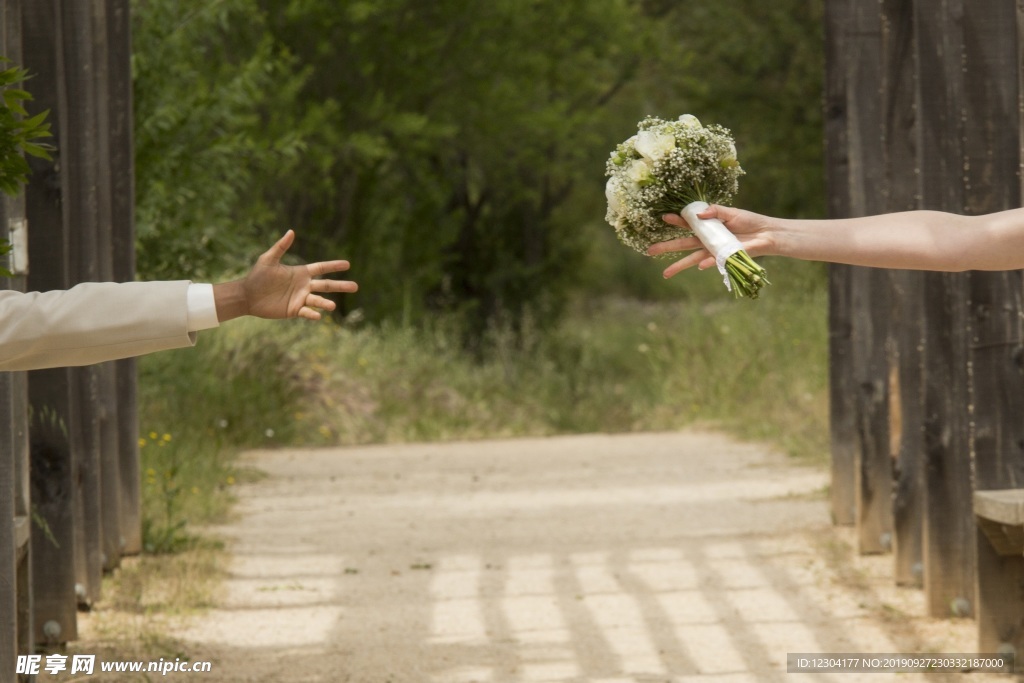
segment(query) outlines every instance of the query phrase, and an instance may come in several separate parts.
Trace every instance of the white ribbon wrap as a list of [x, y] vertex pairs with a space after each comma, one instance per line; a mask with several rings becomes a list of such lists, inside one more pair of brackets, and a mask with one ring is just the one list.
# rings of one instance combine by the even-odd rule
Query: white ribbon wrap
[[726, 260], [735, 253], [742, 250], [742, 246], [738, 239], [729, 231], [719, 219], [701, 219], [696, 216], [709, 208], [708, 203], [701, 201], [694, 201], [682, 209], [681, 214], [707, 250], [715, 257], [718, 270], [722, 274], [727, 290], [731, 291], [731, 284], [725, 266]]

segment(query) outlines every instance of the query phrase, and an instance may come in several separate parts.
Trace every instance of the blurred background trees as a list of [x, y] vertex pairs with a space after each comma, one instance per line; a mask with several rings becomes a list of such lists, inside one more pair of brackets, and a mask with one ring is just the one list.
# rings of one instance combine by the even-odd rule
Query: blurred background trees
[[686, 2], [611, 0], [493, 0], [489, 2], [394, 0], [137, 0], [134, 11], [138, 224], [141, 274], [149, 278], [215, 275], [240, 266], [287, 226], [299, 230], [299, 254], [309, 259], [338, 254], [351, 259], [362, 288], [358, 296], [343, 299], [346, 310], [358, 307], [369, 320], [414, 323], [439, 313], [459, 315], [473, 337], [498, 316], [516, 321], [526, 309], [542, 324], [555, 320], [572, 293], [655, 296], [657, 267], [617, 245], [604, 221], [603, 163], [612, 146], [634, 132], [636, 121], [648, 114], [670, 117], [689, 112], [733, 129], [746, 171], [738, 203], [755, 210], [793, 216], [823, 214], [821, 105], [821, 0], [711, 0]]
[[697, 423], [768, 441], [792, 454], [821, 459], [827, 451], [826, 279], [819, 263], [768, 263], [774, 285], [756, 302], [733, 302], [716, 273], [687, 273], [667, 283], [659, 274], [664, 266], [619, 245], [605, 220], [604, 161], [646, 114], [672, 118], [686, 112], [733, 129], [744, 169], [738, 204], [761, 212], [811, 217], [823, 214], [821, 0], [487, 0], [134, 0], [133, 7], [139, 275], [143, 278], [222, 279], [242, 270], [288, 227], [298, 230], [298, 258], [350, 258], [360, 294], [340, 298], [334, 325], [236, 323], [203, 334], [198, 348], [146, 357], [139, 362], [141, 433], [174, 436], [142, 451], [146, 472], [174, 474], [146, 480], [147, 543], [159, 548], [180, 537], [183, 520], [210, 520], [227, 506], [221, 494], [239, 476], [232, 459], [238, 448], [480, 438], [590, 431], [666, 430]]

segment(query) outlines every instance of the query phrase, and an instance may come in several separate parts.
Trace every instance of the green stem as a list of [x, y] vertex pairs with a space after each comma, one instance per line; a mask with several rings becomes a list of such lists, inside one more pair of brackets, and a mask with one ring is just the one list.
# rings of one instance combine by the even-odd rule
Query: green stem
[[766, 271], [749, 256], [746, 252], [741, 250], [727, 259], [725, 266], [734, 294], [738, 298], [745, 297], [753, 299], [758, 298], [759, 290], [765, 285], [770, 284], [766, 276]]

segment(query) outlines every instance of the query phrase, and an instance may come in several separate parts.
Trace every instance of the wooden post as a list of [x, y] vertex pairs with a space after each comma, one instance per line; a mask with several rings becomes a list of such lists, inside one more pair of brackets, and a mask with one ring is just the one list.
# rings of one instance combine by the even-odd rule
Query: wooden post
[[[73, 511], [74, 457], [68, 431], [76, 411], [77, 399], [72, 395], [69, 371], [56, 369], [29, 373], [29, 393], [33, 414], [30, 429], [33, 508], [46, 525], [46, 532], [32, 534], [32, 564], [33, 608], [37, 640], [44, 642], [65, 642], [76, 638]], [[33, 82], [35, 106], [49, 110], [57, 150], [54, 163], [31, 160], [33, 173], [26, 191], [26, 213], [30, 224], [29, 249], [31, 268], [28, 285], [35, 290], [60, 289], [69, 285], [68, 236], [64, 219], [65, 175], [62, 170], [64, 144], [67, 139], [67, 103], [65, 90], [61, 16], [57, 0], [39, 1], [22, 4], [24, 64], [36, 77]]]
[[[968, 77], [965, 81], [966, 143], [965, 165], [966, 211], [972, 215], [1020, 207], [1020, 50], [1016, 28], [1021, 10], [1015, 4], [994, 0], [972, 0], [964, 19], [964, 54]], [[1024, 308], [1024, 272], [975, 273], [970, 280], [971, 345], [974, 421], [975, 487], [977, 491], [1024, 487]], [[1000, 557], [978, 529], [978, 588], [979, 648], [984, 651], [1012, 650], [1024, 657], [1024, 556]]]
[[[15, 532], [17, 485], [11, 435], [14, 429], [13, 382], [13, 373], [0, 373], [0, 563], [0, 634], [0, 671], [14, 672], [18, 649], [18, 628], [17, 557], [19, 548]], [[5, 279], [0, 279], [0, 287], [9, 288], [14, 284]]]
[[[32, 607], [30, 586], [31, 564], [31, 503], [29, 494], [28, 433], [28, 393], [27, 376], [24, 372], [0, 373], [0, 554], [2, 565], [0, 571], [0, 672], [9, 672], [3, 676], [14, 675], [17, 654], [33, 651]], [[0, 5], [0, 53], [18, 64], [22, 64], [21, 0], [4, 0]], [[26, 228], [24, 195], [5, 197], [0, 205], [0, 230], [6, 238], [9, 228], [15, 225]], [[25, 291], [27, 264], [14, 262], [12, 257], [4, 264], [14, 277], [0, 280], [1, 288]]]
[[[972, 485], [968, 407], [971, 403], [967, 357], [968, 320], [967, 315], [969, 273], [928, 273], [924, 275], [924, 334], [928, 341], [923, 351], [923, 442], [925, 455], [924, 582], [929, 615], [939, 617], [973, 615], [975, 607], [974, 592], [976, 565], [974, 546], [974, 523], [970, 505]], [[919, 172], [921, 208], [959, 213], [963, 211], [963, 122], [964, 110], [963, 35], [960, 20], [965, 10], [964, 0], [917, 1], [914, 6], [917, 35]]]
[[[0, 373], [0, 522], [0, 563], [0, 637], [0, 671], [14, 672], [17, 654], [33, 650], [30, 581], [31, 563], [30, 542], [31, 522], [28, 488], [27, 378], [25, 373]], [[23, 276], [9, 279], [0, 279], [0, 287], [23, 290]], [[3, 216], [4, 224], [11, 215], [11, 203], [8, 199]]]
[[925, 346], [924, 325], [924, 274], [905, 271], [894, 271], [892, 275], [893, 291], [891, 301], [893, 355], [890, 367], [890, 402], [889, 419], [892, 448], [895, 463], [894, 536], [895, 581], [900, 585], [923, 587], [924, 577], [923, 545], [924, 541], [925, 489], [924, 411], [923, 354]]
[[[888, 272], [880, 269], [857, 268], [853, 270], [851, 287], [853, 379], [856, 387], [856, 427], [858, 436], [857, 499], [858, 546], [861, 553], [877, 553], [891, 550], [893, 522], [892, 493], [892, 472], [888, 427], [888, 360], [889, 314], [883, 302], [890, 288]], [[846, 41], [848, 94], [852, 104], [848, 109], [850, 207], [852, 215], [868, 215], [884, 212], [886, 192], [884, 173], [884, 131], [882, 53], [882, 26], [878, 4], [856, 2], [853, 8]]]
[[[852, 371], [852, 354], [850, 292], [852, 268], [844, 265], [829, 264], [829, 339], [830, 431], [831, 478], [830, 497], [832, 519], [835, 524], [853, 525], [856, 519], [855, 470], [856, 465], [855, 394]], [[845, 32], [851, 10], [851, 1], [837, 0], [826, 4], [825, 16], [826, 76], [825, 83], [825, 135], [828, 211], [829, 218], [850, 217], [848, 127], [848, 100], [845, 62], [846, 56]]]
[[[130, 0], [108, 0], [107, 15], [108, 30], [110, 179], [113, 273], [113, 279], [122, 282], [135, 280], [134, 173], [131, 61]], [[123, 554], [137, 554], [142, 550], [141, 527], [141, 488], [138, 445], [139, 435], [136, 389], [137, 364], [134, 358], [116, 362], [119, 469], [121, 550]]]
[[[8, 438], [10, 445], [9, 457], [14, 466], [15, 488], [14, 511], [16, 612], [18, 652], [22, 653], [34, 651], [34, 633], [31, 583], [32, 567], [31, 545], [32, 511], [30, 492], [28, 373], [9, 373], [11, 425]], [[3, 23], [4, 46], [3, 53], [20, 64], [23, 58], [22, 37], [21, 0], [5, 0]], [[24, 193], [16, 197], [5, 199], [6, 225], [19, 224], [24, 230], [28, 230]], [[30, 263], [9, 263], [8, 267], [15, 275], [7, 284], [14, 289], [25, 290]]]
[[[101, 280], [98, 234], [98, 191], [96, 173], [98, 149], [97, 100], [95, 93], [95, 72], [92, 3], [60, 3], [64, 33], [65, 74], [68, 104], [68, 130], [63, 160], [67, 182], [64, 218], [68, 226], [73, 283]], [[79, 600], [89, 605], [100, 597], [104, 559], [102, 539], [102, 485], [100, 413], [101, 391], [105, 384], [102, 367], [94, 365], [71, 370], [79, 396], [77, 420], [72, 422], [73, 447], [77, 449], [79, 472], [76, 507], [81, 513], [76, 530], [82, 548], [76, 573], [78, 582], [85, 589], [79, 593]]]
[[[921, 322], [923, 286], [921, 273], [894, 270], [888, 272], [890, 291], [876, 300], [876, 306], [888, 301], [888, 412], [889, 454], [894, 466], [893, 537], [895, 580], [899, 585], [921, 585], [923, 581], [922, 548], [923, 511], [923, 475], [920, 356], [923, 343]], [[882, 52], [886, 205], [886, 212], [913, 210], [918, 205], [917, 166], [915, 39], [912, 5], [901, 0], [884, 0], [881, 4], [883, 45]]]
[[[98, 279], [102, 281], [114, 281], [112, 222], [109, 53], [107, 22], [107, 2], [91, 2], [91, 30], [93, 58], [88, 91], [95, 104], [95, 116], [93, 122], [96, 142], [92, 176], [96, 187], [96, 217], [94, 225], [96, 248], [96, 267]], [[101, 484], [100, 509], [101, 527], [100, 531], [102, 570], [111, 570], [119, 566], [121, 551], [120, 507], [121, 499], [116, 363], [108, 362], [97, 366], [97, 411]]]

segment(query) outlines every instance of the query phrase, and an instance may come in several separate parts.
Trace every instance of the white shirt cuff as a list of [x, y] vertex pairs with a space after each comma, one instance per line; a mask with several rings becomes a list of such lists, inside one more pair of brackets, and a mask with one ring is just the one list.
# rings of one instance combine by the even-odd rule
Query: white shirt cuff
[[187, 289], [188, 331], [193, 332], [220, 326], [217, 314], [212, 284], [190, 283]]

